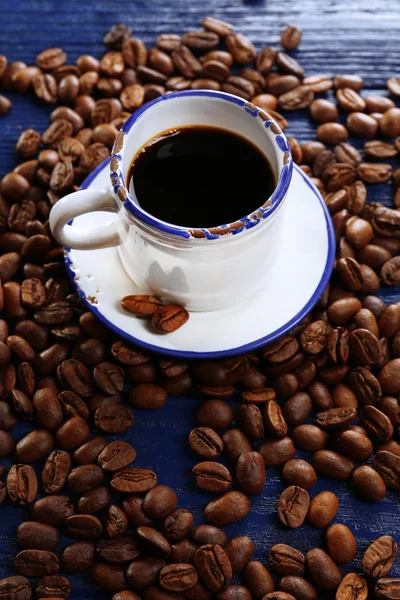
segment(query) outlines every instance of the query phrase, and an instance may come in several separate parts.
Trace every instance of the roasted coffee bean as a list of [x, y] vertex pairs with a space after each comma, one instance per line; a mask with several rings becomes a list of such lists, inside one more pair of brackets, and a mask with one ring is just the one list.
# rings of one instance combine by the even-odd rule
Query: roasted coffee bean
[[104, 362], [95, 367], [93, 374], [94, 381], [98, 388], [104, 393], [110, 395], [120, 392], [124, 386], [124, 372], [122, 368], [108, 362]]
[[306, 420], [310, 416], [312, 409], [312, 404], [310, 396], [304, 392], [298, 392], [286, 401], [282, 409], [283, 416], [290, 425], [298, 425]]
[[[314, 380], [307, 388], [308, 393], [316, 409], [322, 410], [323, 411], [332, 408], [332, 398], [328, 387], [324, 383]], [[346, 336], [342, 333], [341, 328], [332, 331], [328, 338], [328, 353], [335, 363], [341, 361], [348, 356], [348, 347], [346, 347]], [[296, 404], [302, 400], [307, 407], [308, 403], [303, 393], [299, 393], [292, 398], [296, 398]], [[332, 357], [336, 357], [335, 361]], [[331, 336], [335, 332], [337, 333]]]
[[400, 131], [400, 123], [399, 119], [400, 113], [399, 109], [396, 106], [385, 111], [381, 119], [380, 118], [379, 126], [381, 133], [385, 136], [391, 137], [399, 135]]
[[207, 400], [201, 404], [196, 413], [196, 421], [201, 426], [209, 427], [213, 429], [225, 429], [231, 425], [233, 418], [233, 412], [231, 407], [226, 402], [217, 399], [213, 400]]
[[388, 261], [384, 263], [381, 269], [380, 274], [381, 278], [386, 285], [391, 286], [399, 285], [400, 281], [399, 268], [399, 262], [398, 257], [394, 257], [389, 259]]
[[237, 418], [239, 426], [251, 441], [255, 441], [264, 437], [265, 433], [263, 418], [262, 414], [258, 406], [251, 404], [240, 404], [237, 414]]
[[171, 542], [176, 542], [184, 538], [189, 532], [193, 524], [193, 515], [185, 509], [177, 509], [170, 513], [166, 518], [164, 522], [162, 531], [165, 537]]
[[317, 480], [317, 476], [313, 467], [307, 461], [300, 459], [289, 459], [284, 465], [282, 471], [282, 476], [285, 482], [290, 485], [296, 485], [306, 490], [311, 489], [315, 484]]
[[216, 598], [219, 600], [251, 600], [252, 597], [250, 591], [246, 587], [239, 585], [231, 585], [226, 588], [217, 594]]
[[59, 562], [57, 557], [53, 552], [42, 550], [25, 549], [18, 553], [14, 561], [14, 567], [19, 574], [29, 577], [41, 577], [45, 575], [53, 575], [59, 570]]
[[65, 419], [72, 418], [78, 416], [87, 421], [90, 413], [87, 405], [78, 395], [73, 392], [69, 391], [63, 391], [58, 395], [63, 411]]
[[274, 590], [274, 581], [270, 573], [262, 563], [258, 561], [250, 561], [246, 566], [244, 573], [246, 584], [251, 593], [254, 598], [260, 598]]
[[36, 597], [40, 599], [45, 598], [50, 598], [54, 597], [66, 600], [69, 598], [71, 591], [71, 586], [69, 581], [65, 577], [57, 575], [46, 575], [40, 579], [36, 587]]
[[198, 573], [207, 588], [212, 592], [216, 592], [227, 586], [230, 582], [232, 578], [232, 568], [228, 557], [222, 548], [216, 544], [209, 544], [201, 547], [196, 551], [194, 563]]
[[294, 596], [298, 600], [317, 600], [317, 591], [311, 583], [307, 580], [302, 577], [290, 575], [281, 578], [278, 584], [279, 589], [285, 592]]
[[54, 443], [53, 437], [47, 430], [34, 430], [21, 439], [17, 444], [15, 448], [16, 458], [23, 463], [32, 463], [43, 458], [52, 450]]
[[96, 410], [94, 419], [97, 428], [104, 433], [117, 434], [126, 431], [132, 427], [134, 420], [134, 415], [130, 409], [121, 405], [104, 405]]
[[11, 401], [14, 408], [17, 414], [23, 419], [31, 419], [33, 414], [33, 404], [29, 399], [26, 394], [25, 394], [19, 390], [13, 389], [11, 393]]
[[6, 341], [7, 346], [11, 352], [12, 355], [18, 360], [26, 362], [31, 362], [34, 360], [35, 356], [34, 350], [28, 342], [19, 336], [15, 335], [9, 335]]
[[109, 504], [103, 512], [101, 518], [102, 525], [103, 529], [103, 533], [104, 537], [111, 539], [116, 538], [125, 533], [128, 526], [128, 521], [126, 516], [123, 510], [119, 507], [113, 504]]
[[96, 487], [102, 483], [104, 479], [103, 471], [98, 465], [82, 465], [74, 468], [68, 475], [68, 483], [70, 488], [73, 493], [78, 495]]
[[300, 85], [292, 90], [283, 94], [279, 96], [278, 103], [281, 109], [286, 110], [297, 110], [305, 108], [311, 104], [314, 98], [314, 94], [312, 90], [306, 86]]
[[335, 89], [348, 88], [352, 89], [356, 91], [360, 91], [364, 86], [364, 82], [361, 76], [353, 74], [346, 74], [344, 75], [339, 75], [334, 78], [334, 85]]
[[352, 429], [347, 429], [347, 430], [340, 432], [332, 437], [332, 441], [335, 449], [346, 456], [357, 461], [366, 461], [372, 455], [373, 447], [371, 442], [368, 437], [357, 431], [353, 431]]
[[281, 495], [278, 510], [278, 517], [283, 524], [291, 528], [296, 528], [302, 525], [306, 517], [310, 501], [309, 493], [301, 487], [292, 485], [285, 489]]
[[263, 419], [264, 417], [264, 423], [267, 430], [273, 437], [277, 437], [282, 438], [287, 434], [288, 428], [287, 424], [283, 416], [282, 411], [278, 403], [273, 400], [269, 400], [266, 404], [264, 408]]
[[350, 425], [355, 419], [357, 415], [357, 410], [354, 408], [341, 407], [337, 408], [332, 408], [326, 411], [317, 413], [315, 421], [317, 426], [328, 431], [331, 431], [343, 429]]
[[368, 588], [367, 584], [364, 579], [355, 573], [348, 573], [342, 580], [339, 585], [336, 592], [336, 598], [339, 600], [345, 600], [348, 598], [353, 598], [356, 600], [367, 600], [368, 596]]
[[[73, 351], [73, 358], [82, 362], [88, 366], [99, 366], [102, 361], [104, 360], [105, 352], [104, 344], [100, 341], [96, 339], [90, 339], [86, 340], [82, 340], [75, 345]], [[63, 338], [65, 333], [67, 337], [70, 337], [68, 330], [64, 330], [60, 337]], [[78, 327], [78, 336], [81, 337], [80, 329]], [[74, 337], [73, 331], [71, 336]], [[52, 330], [53, 336], [54, 334], [54, 330]]]
[[374, 406], [368, 405], [361, 410], [360, 419], [361, 424], [366, 430], [369, 436], [378, 443], [383, 443], [389, 440], [393, 435], [393, 426], [388, 417], [382, 412]]
[[55, 527], [34, 521], [26, 521], [18, 525], [16, 537], [18, 546], [25, 549], [36, 549], [52, 551], [58, 545], [60, 537], [60, 533]]
[[[274, 96], [274, 97], [278, 97], [292, 90], [297, 87], [301, 85], [300, 79], [294, 75], [282, 75], [272, 74], [266, 79], [268, 92]], [[265, 88], [265, 82], [264, 85]]]
[[[395, 599], [399, 595], [400, 583], [400, 578], [380, 578], [376, 583], [374, 589], [375, 595], [378, 600], [386, 600]], [[367, 596], [364, 597], [367, 598]]]
[[[226, 454], [228, 459], [232, 462], [236, 462], [239, 457], [242, 453], [251, 451], [251, 447], [249, 441], [243, 432], [238, 429], [231, 429], [224, 433], [222, 438], [224, 450]], [[203, 458], [214, 458], [214, 456], [208, 456], [202, 455]]]
[[386, 181], [391, 178], [392, 173], [392, 169], [391, 165], [387, 164], [379, 163], [369, 163], [363, 162], [358, 166], [357, 171], [360, 178], [367, 183], [381, 183]]
[[301, 552], [294, 548], [285, 544], [275, 544], [270, 550], [268, 559], [271, 567], [280, 574], [299, 574], [303, 569], [305, 560], [304, 556]]
[[111, 540], [101, 540], [97, 543], [96, 550], [98, 556], [107, 562], [115, 564], [121, 564], [132, 561], [139, 557], [140, 553], [140, 550], [134, 538], [129, 536], [123, 536], [119, 538]]
[[135, 460], [136, 456], [136, 452], [128, 442], [120, 441], [116, 441], [110, 443], [102, 450], [97, 459], [99, 464], [103, 470], [113, 472], [125, 467]]
[[358, 367], [350, 373], [349, 382], [359, 401], [364, 405], [373, 404], [377, 404], [382, 395], [382, 391], [379, 382], [373, 374], [365, 368], [361, 367]]
[[22, 464], [16, 464], [11, 467], [7, 477], [7, 489], [8, 495], [12, 502], [24, 505], [32, 503], [36, 497], [38, 489], [38, 484], [35, 472], [31, 466]]
[[243, 452], [238, 458], [236, 465], [236, 476], [239, 486], [246, 494], [253, 495], [261, 493], [264, 487], [266, 480], [265, 464], [262, 456], [257, 452]]
[[356, 541], [351, 531], [346, 525], [340, 524], [335, 524], [328, 528], [326, 535], [326, 543], [328, 552], [336, 564], [342, 564], [350, 562], [355, 558], [356, 552]]
[[111, 482], [112, 488], [120, 492], [127, 493], [142, 493], [148, 491], [157, 485], [157, 477], [155, 473], [149, 469], [135, 468], [125, 468], [113, 475]]
[[171, 548], [169, 543], [164, 536], [155, 529], [151, 527], [145, 526], [140, 526], [136, 532], [137, 537], [140, 542], [151, 554], [165, 558], [171, 553]]
[[55, 450], [48, 456], [42, 472], [42, 483], [44, 491], [49, 494], [54, 494], [60, 492], [64, 486], [71, 468], [71, 458], [67, 452], [60, 450]]
[[63, 548], [60, 558], [60, 562], [62, 570], [68, 573], [80, 573], [89, 570], [94, 563], [95, 555], [95, 547], [94, 543], [87, 541], [77, 541], [79, 542], [74, 542]]
[[83, 445], [76, 449], [73, 455], [74, 459], [79, 465], [86, 464], [93, 464], [97, 463], [98, 458], [100, 454], [104, 449], [108, 445], [105, 439], [100, 437], [96, 437], [87, 441]]
[[345, 480], [351, 476], [355, 466], [353, 461], [335, 452], [328, 450], [319, 450], [314, 455], [312, 463], [317, 473], [318, 474], [326, 477], [330, 477], [334, 479]]
[[[185, 324], [189, 318], [189, 313], [182, 307], [178, 305], [170, 304], [159, 307], [152, 317], [152, 325], [159, 333], [170, 333], [175, 331]], [[184, 47], [180, 48], [182, 52]]]
[[136, 408], [157, 410], [165, 405], [167, 398], [167, 394], [164, 388], [150, 383], [144, 383], [132, 387], [129, 392], [129, 402]]
[[224, 443], [218, 434], [212, 429], [208, 427], [197, 427], [190, 432], [189, 439], [189, 444], [192, 450], [205, 459], [210, 459], [217, 458], [221, 453], [224, 447]]
[[193, 587], [197, 583], [198, 577], [196, 569], [192, 565], [184, 563], [177, 563], [168, 565], [162, 569], [159, 576], [160, 586], [164, 589], [171, 592], [183, 592]]
[[51, 431], [59, 427], [63, 420], [62, 408], [56, 394], [48, 388], [42, 388], [36, 392], [33, 398], [33, 403], [36, 423], [40, 426]]
[[247, 37], [240, 33], [232, 33], [226, 36], [225, 41], [228, 50], [232, 55], [234, 59], [239, 65], [251, 63], [254, 60], [256, 53], [254, 46]]
[[292, 50], [296, 49], [299, 44], [301, 40], [302, 35], [302, 31], [294, 25], [288, 25], [281, 31], [281, 45], [287, 50]]
[[332, 122], [336, 120], [338, 116], [338, 111], [336, 107], [333, 103], [325, 99], [319, 98], [310, 103], [310, 113], [312, 117], [316, 122], [321, 123]]
[[309, 521], [314, 527], [321, 528], [325, 528], [335, 516], [339, 508], [339, 501], [335, 494], [329, 491], [325, 491], [318, 494], [312, 499], [309, 507], [307, 516]]
[[212, 525], [221, 526], [238, 522], [247, 516], [250, 511], [250, 503], [248, 497], [240, 491], [231, 491], [210, 502], [204, 509], [204, 515], [207, 521]]
[[157, 372], [154, 364], [149, 362], [143, 364], [130, 367], [127, 373], [127, 377], [134, 382], [139, 383], [155, 383], [157, 376]]
[[337, 145], [347, 141], [349, 135], [346, 128], [342, 124], [336, 123], [328, 122], [330, 123], [324, 123], [319, 126], [317, 130], [317, 136], [318, 140], [326, 144]]
[[373, 466], [378, 472], [387, 486], [393, 489], [400, 489], [400, 457], [390, 451], [380, 449], [374, 457], [373, 462]]
[[109, 489], [103, 486], [99, 486], [85, 492], [78, 500], [76, 505], [76, 509], [79, 514], [96, 514], [105, 509], [110, 502], [111, 495], [110, 494]]
[[[316, 452], [325, 448], [326, 448], [328, 441], [328, 433], [315, 425], [310, 425], [300, 425], [294, 429], [292, 433], [295, 444], [300, 448], [309, 452]], [[296, 453], [293, 450], [293, 454], [290, 458]]]
[[0, 592], [2, 596], [5, 600], [29, 600], [31, 596], [31, 589], [30, 584], [28, 579], [22, 576], [12, 576], [0, 580]]
[[9, 455], [10, 455], [14, 448], [14, 439], [12, 435], [5, 431], [0, 431], [0, 457], [3, 458]]
[[362, 568], [366, 576], [371, 577], [377, 577], [377, 578], [386, 576], [390, 571], [397, 556], [398, 550], [397, 544], [391, 536], [386, 535], [378, 538], [370, 545], [364, 553], [362, 560]]
[[174, 491], [169, 486], [159, 485], [148, 491], [143, 501], [143, 510], [149, 518], [160, 519], [164, 519], [170, 515], [176, 508], [177, 504], [177, 497]]
[[5, 431], [9, 431], [17, 424], [18, 420], [17, 415], [12, 407], [6, 402], [0, 401], [0, 429]]
[[99, 519], [93, 515], [85, 514], [76, 514], [68, 517], [65, 521], [65, 530], [67, 535], [74, 538], [87, 540], [91, 540], [99, 538], [102, 532], [102, 525]]
[[306, 567], [310, 577], [313, 582], [319, 589], [326, 590], [333, 590], [337, 588], [342, 578], [340, 571], [329, 555], [319, 548], [315, 548], [308, 551], [306, 555]]
[[258, 449], [264, 460], [266, 467], [276, 466], [284, 463], [288, 460], [294, 457], [296, 450], [292, 440], [290, 437], [285, 437], [280, 439], [275, 439], [266, 441], [261, 444]]
[[197, 550], [199, 546], [189, 540], [190, 539], [185, 538], [171, 546], [171, 553], [169, 557], [170, 562], [183, 562], [191, 564], [195, 563], [194, 562], [194, 557]]
[[138, 558], [130, 564], [126, 572], [126, 576], [130, 586], [137, 591], [143, 590], [158, 582], [159, 574], [166, 565], [166, 561], [159, 558]]
[[93, 391], [93, 388], [91, 376], [86, 366], [79, 361], [72, 359], [63, 361], [57, 369], [57, 375], [60, 382], [63, 387], [72, 391], [78, 395], [83, 397], [87, 397], [91, 395]]
[[80, 417], [76, 416], [71, 418], [63, 423], [58, 429], [55, 435], [55, 438], [58, 445], [64, 450], [70, 451], [75, 449], [87, 440], [90, 432], [89, 427], [86, 422]]
[[210, 525], [201, 525], [196, 527], [191, 530], [191, 536], [195, 543], [201, 546], [208, 544], [212, 545], [217, 544], [223, 548], [227, 545], [227, 537], [225, 533], [217, 527]]
[[255, 547], [253, 541], [248, 536], [238, 536], [240, 537], [233, 538], [228, 542], [224, 548], [232, 567], [232, 571], [234, 575], [242, 571], [253, 556]]
[[126, 578], [124, 568], [120, 565], [109, 565], [105, 563], [94, 563], [91, 570], [91, 575], [95, 584], [111, 594], [114, 594], [126, 589], [128, 585], [129, 578], [128, 571]]
[[67, 496], [63, 496], [47, 496], [38, 500], [33, 504], [32, 511], [32, 518], [42, 523], [56, 527], [63, 524], [67, 518], [74, 514], [74, 506], [71, 500]]
[[400, 426], [400, 408], [399, 401], [395, 398], [388, 396], [386, 396], [379, 400], [378, 408], [389, 418], [394, 428]]
[[229, 489], [232, 484], [232, 478], [227, 468], [218, 463], [212, 462], [203, 462], [196, 465], [192, 470], [195, 475], [197, 486], [201, 489], [211, 492], [223, 492]]

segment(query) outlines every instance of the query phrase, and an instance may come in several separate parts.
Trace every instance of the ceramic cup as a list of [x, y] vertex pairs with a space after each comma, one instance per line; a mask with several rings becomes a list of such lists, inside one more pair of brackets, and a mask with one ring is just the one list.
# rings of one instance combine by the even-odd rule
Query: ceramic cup
[[[268, 273], [273, 262], [282, 249], [280, 245], [280, 234], [284, 218], [284, 205], [292, 174], [293, 165], [288, 142], [276, 122], [265, 112], [239, 97], [216, 91], [193, 90], [167, 94], [147, 104], [137, 111], [125, 122], [116, 139], [110, 160], [110, 185], [102, 188], [77, 191], [58, 201], [50, 213], [50, 228], [60, 244], [75, 249], [94, 249], [117, 246], [124, 269], [143, 293], [151, 293], [182, 305], [193, 311], [206, 311], [224, 308], [244, 301], [264, 285], [268, 285]], [[205, 125], [223, 128], [239, 134], [254, 143], [268, 158], [276, 177], [277, 185], [272, 195], [261, 207], [255, 206], [253, 212], [235, 222], [210, 228], [185, 228], [161, 221], [141, 208], [133, 192], [126, 187], [127, 174], [133, 157], [151, 138], [167, 130], [188, 125]], [[78, 216], [93, 211], [108, 211], [116, 215], [102, 227], [82, 228], [70, 221]], [[232, 172], [231, 177], [241, 177], [240, 173]]]

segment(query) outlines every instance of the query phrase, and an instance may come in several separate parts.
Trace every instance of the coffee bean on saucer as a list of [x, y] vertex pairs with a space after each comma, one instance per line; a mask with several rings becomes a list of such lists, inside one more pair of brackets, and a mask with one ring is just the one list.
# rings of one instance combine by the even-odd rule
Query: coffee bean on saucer
[[175, 331], [185, 324], [189, 318], [189, 313], [181, 306], [171, 304], [169, 305], [162, 306], [156, 310], [152, 317], [152, 323], [154, 328], [161, 333], [170, 333]]

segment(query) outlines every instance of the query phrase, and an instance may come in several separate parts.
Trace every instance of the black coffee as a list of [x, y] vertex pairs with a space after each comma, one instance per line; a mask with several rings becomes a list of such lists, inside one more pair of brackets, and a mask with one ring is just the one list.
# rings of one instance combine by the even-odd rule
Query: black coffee
[[167, 132], [149, 141], [134, 158], [130, 167], [128, 177], [128, 186], [133, 187], [140, 206], [149, 213], [161, 220], [181, 226], [196, 227], [212, 227], [233, 222], [257, 209], [269, 199], [276, 185], [275, 175], [266, 157], [257, 147], [243, 137], [223, 129], [204, 126], [189, 126]]

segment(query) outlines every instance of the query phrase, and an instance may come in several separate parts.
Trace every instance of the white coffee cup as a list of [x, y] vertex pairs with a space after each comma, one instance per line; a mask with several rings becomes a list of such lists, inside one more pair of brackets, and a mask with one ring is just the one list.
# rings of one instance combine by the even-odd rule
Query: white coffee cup
[[[143, 293], [150, 293], [180, 304], [193, 311], [206, 311], [224, 308], [244, 301], [264, 285], [268, 285], [269, 268], [280, 252], [280, 234], [284, 217], [284, 203], [291, 180], [293, 165], [288, 142], [278, 125], [267, 113], [239, 97], [217, 91], [191, 90], [164, 95], [145, 105], [134, 113], [124, 124], [115, 141], [110, 162], [110, 186], [77, 191], [61, 199], [53, 206], [50, 216], [51, 230], [60, 244], [75, 249], [91, 249], [118, 246], [119, 255], [126, 272]], [[127, 174], [133, 157], [151, 138], [167, 130], [188, 125], [206, 125], [230, 130], [252, 141], [267, 157], [276, 177], [277, 185], [271, 197], [260, 207], [255, 206], [253, 211], [236, 222], [211, 228], [186, 228], [161, 221], [141, 208], [133, 192], [126, 188]], [[117, 214], [102, 227], [81, 228], [77, 223], [67, 224], [74, 218], [93, 211], [106, 211]], [[239, 178], [242, 174], [233, 172], [230, 176]]]

